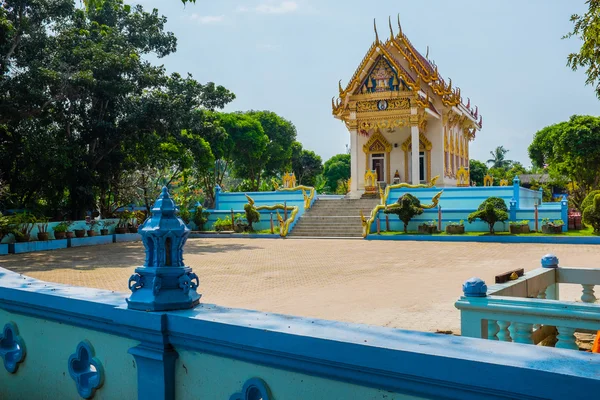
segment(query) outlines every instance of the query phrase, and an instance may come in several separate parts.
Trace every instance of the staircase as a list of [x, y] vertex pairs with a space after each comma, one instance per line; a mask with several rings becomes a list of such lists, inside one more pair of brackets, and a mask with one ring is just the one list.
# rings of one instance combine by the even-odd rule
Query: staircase
[[379, 199], [319, 199], [314, 203], [313, 207], [300, 218], [290, 234], [289, 237], [362, 237], [362, 225], [360, 219], [360, 211], [362, 210], [365, 216], [368, 216], [374, 207], [379, 203]]

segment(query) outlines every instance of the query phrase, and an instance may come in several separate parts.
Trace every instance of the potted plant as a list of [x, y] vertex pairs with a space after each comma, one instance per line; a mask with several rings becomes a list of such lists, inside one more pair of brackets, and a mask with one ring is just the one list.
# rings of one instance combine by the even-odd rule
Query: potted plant
[[564, 221], [560, 220], [561, 219], [557, 220], [550, 222], [549, 218], [546, 218], [542, 219], [542, 233], [547, 234], [558, 234], [562, 233], [562, 228], [564, 224]]
[[128, 230], [127, 225], [131, 215], [131, 212], [126, 210], [127, 211], [124, 211], [120, 214], [119, 219], [115, 228], [115, 233], [118, 234], [123, 234], [127, 233]]
[[100, 230], [100, 234], [103, 236], [108, 235], [109, 233], [109, 227], [115, 224], [115, 222], [114, 221], [110, 221], [102, 220], [103, 221], [99, 221]]
[[509, 229], [511, 234], [531, 233], [530, 232], [529, 222], [528, 220], [525, 220], [521, 221], [511, 221], [509, 224]]
[[61, 239], [65, 239], [67, 231], [69, 227], [69, 223], [67, 221], [63, 221], [53, 227], [53, 231], [55, 239], [59, 240]]
[[12, 222], [11, 218], [7, 216], [3, 216], [1, 212], [0, 215], [0, 243], [2, 242], [3, 238], [7, 235], [12, 232], [12, 228], [11, 226]]
[[16, 214], [13, 218], [13, 227], [12, 232], [15, 238], [16, 242], [21, 243], [30, 241], [30, 235], [36, 221], [35, 217], [33, 215], [26, 213], [22, 213], [20, 214]]
[[39, 241], [49, 241], [48, 224], [49, 218], [45, 217], [41, 217], [37, 219], [38, 225], [37, 223], [38, 231], [37, 236]]
[[437, 221], [433, 220], [422, 224], [418, 226], [418, 233], [430, 234], [437, 233]]
[[74, 231], [70, 230], [74, 224], [74, 222], [72, 221], [67, 221], [65, 222], [67, 225], [67, 229], [65, 233], [66, 233], [66, 238], [71, 239], [75, 237]]
[[91, 237], [96, 236], [96, 226], [98, 226], [98, 221], [94, 219], [91, 219], [90, 222], [88, 222], [84, 223], [88, 226], [87, 235]]
[[448, 234], [463, 234], [465, 233], [464, 224], [464, 220], [460, 220], [460, 222], [450, 222], [446, 227], [445, 232]]
[[208, 218], [210, 214], [209, 212], [204, 210], [202, 206], [197, 206], [195, 210], [193, 218], [193, 222], [195, 223], [196, 227], [199, 231], [203, 231], [204, 230], [204, 226], [208, 220]]

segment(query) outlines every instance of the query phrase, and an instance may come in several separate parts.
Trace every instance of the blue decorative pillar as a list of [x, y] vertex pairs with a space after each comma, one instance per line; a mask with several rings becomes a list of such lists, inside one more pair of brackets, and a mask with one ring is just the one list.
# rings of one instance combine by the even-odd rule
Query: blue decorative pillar
[[568, 201], [565, 195], [564, 194], [561, 200], [561, 218], [564, 223], [562, 227], [562, 232], [567, 232], [568, 230]]
[[519, 209], [520, 207], [520, 181], [517, 175], [513, 180], [513, 198], [516, 202], [516, 208]]
[[539, 192], [539, 205], [541, 206], [543, 202], [543, 188], [540, 186], [538, 190]]
[[517, 203], [515, 199], [514, 198], [510, 200], [509, 207], [509, 220], [514, 222], [515, 221], [517, 220], [516, 212], [517, 210]]
[[[467, 309], [461, 309], [461, 335], [466, 337], [487, 338], [488, 326], [487, 320], [482, 318], [481, 313]], [[483, 298], [487, 296], [487, 286], [483, 280], [477, 277], [473, 277], [464, 282], [462, 287], [463, 291], [463, 297], [472, 302], [477, 302], [477, 298]]]
[[193, 273], [191, 268], [184, 265], [183, 260], [183, 247], [191, 231], [180, 218], [175, 215], [177, 208], [174, 202], [169, 195], [167, 188], [163, 187], [162, 192], [151, 210], [152, 215], [139, 229], [145, 247], [146, 257], [144, 266], [136, 268], [135, 273], [130, 277], [128, 285], [132, 293], [127, 301], [129, 309], [148, 311], [162, 311], [186, 309], [192, 308], [199, 304], [200, 295], [196, 292], [199, 282], [197, 275]]
[[[559, 268], [559, 260], [557, 256], [553, 254], [547, 254], [541, 258], [541, 264], [542, 268], [556, 269]], [[555, 283], [548, 286], [545, 292], [546, 298], [552, 300], [559, 300], [559, 284]], [[556, 283], [556, 277], [555, 280]]]
[[219, 202], [220, 194], [222, 190], [220, 186], [218, 185], [216, 185], [215, 190], [215, 200], [214, 209], [217, 210], [219, 209]]

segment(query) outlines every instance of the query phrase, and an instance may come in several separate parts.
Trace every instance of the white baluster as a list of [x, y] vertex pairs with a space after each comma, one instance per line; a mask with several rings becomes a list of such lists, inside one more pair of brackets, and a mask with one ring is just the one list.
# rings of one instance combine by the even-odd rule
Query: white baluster
[[575, 335], [574, 337], [575, 328], [561, 327], [557, 327], [558, 333], [557, 337], [558, 341], [555, 346], [557, 348], [579, 350], [577, 343], [576, 345]]
[[488, 340], [499, 340], [496, 336], [499, 330], [499, 326], [495, 320], [488, 320]]
[[[546, 299], [546, 288], [539, 290], [537, 298], [540, 299]], [[539, 324], [534, 324], [533, 327], [534, 330], [536, 330], [540, 328], [542, 326]]]
[[497, 334], [497, 337], [499, 341], [511, 342], [512, 341], [510, 333], [508, 329], [511, 323], [508, 321], [497, 321], [498, 327], [499, 325], [499, 330]]
[[526, 323], [513, 323], [513, 330], [514, 332], [513, 341], [517, 343], [529, 344], [533, 344], [532, 333], [532, 329], [533, 325]]
[[596, 285], [590, 284], [582, 284], [583, 289], [583, 293], [581, 297], [582, 302], [589, 303], [593, 303], [597, 300], [594, 294], [594, 286]]

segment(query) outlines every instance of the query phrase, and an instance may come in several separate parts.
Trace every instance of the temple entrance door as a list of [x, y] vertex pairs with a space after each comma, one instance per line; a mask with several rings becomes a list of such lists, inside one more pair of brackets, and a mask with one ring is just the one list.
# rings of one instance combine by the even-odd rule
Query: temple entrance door
[[371, 168], [377, 172], [377, 179], [378, 183], [386, 181], [385, 172], [385, 153], [371, 153]]

